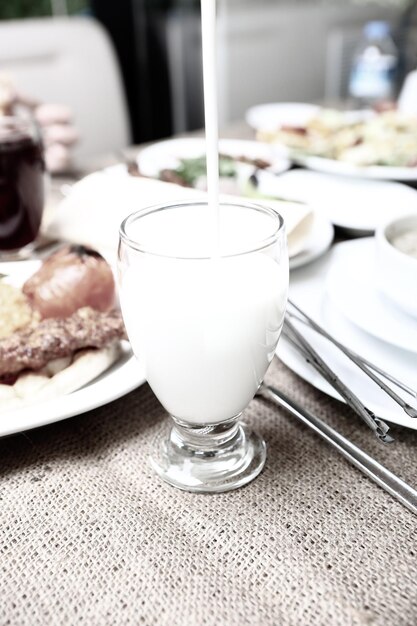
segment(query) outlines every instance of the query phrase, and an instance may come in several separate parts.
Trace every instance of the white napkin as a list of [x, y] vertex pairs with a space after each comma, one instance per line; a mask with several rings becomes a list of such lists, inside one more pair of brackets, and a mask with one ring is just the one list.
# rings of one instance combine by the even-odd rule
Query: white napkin
[[[113, 256], [117, 250], [119, 226], [124, 218], [135, 210], [158, 204], [186, 200], [198, 200], [206, 197], [203, 192], [151, 179], [134, 177], [127, 174], [125, 166], [120, 165], [92, 174], [75, 184], [68, 196], [59, 204], [43, 225], [43, 233], [50, 237], [57, 238], [94, 247]], [[313, 212], [308, 206], [298, 204], [268, 200], [263, 203], [276, 208], [285, 220], [290, 258], [302, 251], [306, 245], [314, 220]], [[223, 200], [238, 199], [231, 196], [222, 196]]]

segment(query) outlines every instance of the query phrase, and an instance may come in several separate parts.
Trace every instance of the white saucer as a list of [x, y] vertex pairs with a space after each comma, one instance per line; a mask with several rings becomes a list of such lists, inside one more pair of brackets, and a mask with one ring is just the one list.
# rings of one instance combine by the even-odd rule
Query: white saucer
[[388, 343], [417, 354], [417, 319], [404, 313], [392, 303], [378, 290], [375, 275], [375, 238], [367, 238], [347, 242], [337, 245], [332, 256], [332, 264], [326, 279], [326, 291], [334, 304], [349, 320], [370, 334]]
[[[324, 278], [332, 265], [334, 255], [337, 251], [338, 244], [318, 260], [292, 273], [290, 281], [290, 298], [327, 330], [332, 335], [355, 351], [394, 375], [413, 388], [417, 389], [417, 379], [416, 358], [414, 353], [406, 351], [383, 342], [363, 331], [346, 319], [332, 304], [325, 291]], [[335, 348], [315, 333], [300, 325], [300, 329], [321, 355], [335, 371], [367, 406], [383, 419], [408, 427], [417, 429], [417, 421], [409, 417], [364, 374]], [[281, 336], [276, 354], [285, 364], [302, 378], [327, 394], [340, 400], [339, 395]], [[417, 406], [417, 401], [407, 397], [408, 402]]]

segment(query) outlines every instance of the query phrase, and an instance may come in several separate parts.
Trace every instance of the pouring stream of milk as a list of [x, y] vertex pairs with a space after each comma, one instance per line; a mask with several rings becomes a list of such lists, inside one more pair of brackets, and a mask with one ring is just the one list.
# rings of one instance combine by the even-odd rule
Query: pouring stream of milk
[[215, 255], [219, 248], [220, 223], [219, 214], [219, 165], [218, 142], [218, 119], [217, 96], [217, 77], [216, 66], [217, 62], [216, 29], [216, 0], [201, 0], [202, 51], [203, 65], [204, 104], [205, 118], [207, 173], [208, 202], [213, 218], [213, 232], [212, 236], [213, 244], [213, 252]]

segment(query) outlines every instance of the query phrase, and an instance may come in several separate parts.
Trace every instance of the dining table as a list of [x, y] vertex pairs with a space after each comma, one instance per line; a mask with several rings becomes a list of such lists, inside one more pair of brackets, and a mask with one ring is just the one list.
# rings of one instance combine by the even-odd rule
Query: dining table
[[[254, 397], [245, 412], [244, 420], [266, 439], [268, 456], [262, 473], [248, 485], [234, 491], [209, 495], [180, 491], [159, 480], [148, 464], [149, 454], [168, 417], [146, 382], [119, 398], [66, 419], [0, 439], [1, 492], [0, 523], [0, 625], [9, 626], [64, 624], [171, 626], [411, 626], [417, 623], [417, 517], [343, 458], [339, 453], [286, 411], [263, 397]], [[275, 356], [265, 379], [380, 462], [412, 486], [417, 486], [417, 430], [393, 425], [395, 443], [383, 446], [348, 406], [308, 384]], [[58, 200], [63, 186], [92, 170], [121, 160], [118, 153], [93, 162], [72, 176], [54, 179], [50, 192], [51, 203]], [[224, 136], [246, 138], [253, 132], [241, 121], [225, 129]], [[132, 160], [142, 146], [131, 146], [123, 155]]]

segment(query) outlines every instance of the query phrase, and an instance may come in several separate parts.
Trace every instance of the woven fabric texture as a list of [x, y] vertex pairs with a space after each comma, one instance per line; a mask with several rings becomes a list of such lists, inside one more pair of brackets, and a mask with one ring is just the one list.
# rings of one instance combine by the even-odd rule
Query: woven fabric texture
[[[379, 625], [411, 626], [417, 623], [416, 558], [417, 518], [343, 459], [340, 455], [285, 412], [262, 399], [255, 399], [247, 409], [246, 420], [264, 436], [268, 444], [268, 458], [264, 471], [253, 483], [237, 491], [216, 495], [200, 495], [181, 492], [161, 482], [148, 467], [147, 456], [167, 416], [146, 384], [122, 399], [85, 414], [0, 441], [1, 490], [0, 523], [0, 624], [42, 626], [53, 624], [142, 624], [148, 626], [270, 626]], [[395, 430], [397, 441], [392, 447], [383, 447], [346, 407], [316, 391], [275, 361], [267, 376], [274, 384], [315, 412], [412, 484], [417, 485], [416, 432], [404, 429]]]

